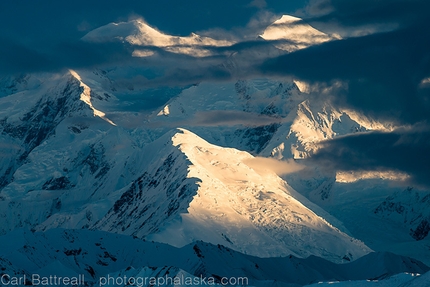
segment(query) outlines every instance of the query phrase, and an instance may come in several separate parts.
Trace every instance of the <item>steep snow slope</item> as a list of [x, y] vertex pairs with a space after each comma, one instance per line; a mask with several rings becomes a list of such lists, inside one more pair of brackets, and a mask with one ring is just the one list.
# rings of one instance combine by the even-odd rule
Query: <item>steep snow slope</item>
[[[1, 179], [1, 233], [22, 226], [42, 229], [48, 227], [63, 226], [78, 228], [85, 227], [107, 211], [105, 206], [110, 194], [130, 183], [135, 177], [135, 171], [141, 166], [136, 163], [140, 150], [130, 136], [129, 132], [117, 126], [92, 105], [93, 101], [106, 101], [107, 98], [94, 92], [80, 80], [75, 71], [64, 75], [41, 76], [42, 84], [34, 90], [25, 90], [0, 99], [1, 133], [2, 152]], [[88, 209], [87, 204], [98, 202]], [[58, 218], [56, 213], [63, 213], [62, 217]]]
[[388, 197], [379, 205], [374, 209], [374, 213], [378, 216], [391, 219], [394, 222], [396, 222], [410, 229], [410, 233], [411, 237], [418, 241], [427, 238], [430, 228], [430, 209], [428, 208], [430, 204], [430, 193], [420, 190], [414, 190], [411, 186], [403, 191], [394, 193]]
[[397, 183], [389, 180], [379, 179], [365, 179], [349, 183], [336, 182], [332, 185], [330, 200], [320, 201], [321, 205], [329, 212], [342, 221], [351, 233], [376, 251], [388, 251], [403, 255], [411, 256], [429, 264], [430, 253], [429, 249], [430, 243], [428, 236], [418, 241], [410, 235], [425, 233], [415, 233], [421, 221], [425, 221], [429, 206], [421, 199], [425, 198], [428, 192], [413, 189], [409, 191]]
[[213, 46], [217, 47], [222, 46], [229, 46], [234, 43], [226, 40], [217, 40], [207, 37], [200, 36], [193, 33], [187, 37], [167, 35], [150, 26], [142, 20], [138, 19], [128, 22], [112, 23], [96, 29], [90, 32], [82, 38], [84, 41], [95, 42], [109, 42], [114, 40], [125, 41], [133, 45], [142, 46], [140, 49], [136, 49], [133, 53], [134, 56], [143, 57], [152, 56], [156, 50], [150, 47], [157, 47], [173, 53], [185, 54], [196, 57], [202, 57], [214, 54], [211, 49], [205, 48], [205, 46]]
[[8, 152], [2, 158], [0, 188], [2, 188], [12, 180], [13, 173], [22, 165], [27, 158], [29, 153], [44, 141], [55, 133], [55, 128], [65, 119], [69, 117], [85, 117], [102, 116], [102, 114], [91, 106], [89, 99], [90, 95], [88, 89], [77, 78], [69, 74], [63, 76], [49, 75], [42, 75], [38, 81], [43, 81], [47, 84], [42, 84], [33, 89], [29, 90], [25, 89], [10, 96], [1, 98], [0, 101], [0, 121], [1, 141], [5, 148]]
[[109, 212], [94, 228], [119, 233], [123, 233], [180, 246], [199, 240], [224, 245], [245, 253], [265, 257], [294, 254], [303, 258], [312, 254], [335, 261], [354, 260], [370, 251], [366, 246], [345, 234], [317, 215], [296, 199], [297, 193], [271, 171], [262, 171], [258, 172], [247, 165], [245, 161], [253, 158], [250, 154], [229, 148], [223, 148], [210, 144], [185, 129], [178, 132], [169, 133], [147, 147], [147, 153], [153, 156], [145, 171], [120, 198]]
[[339, 37], [328, 35], [318, 30], [303, 22], [303, 19], [288, 15], [284, 15], [279, 19], [277, 20], [269, 26], [268, 26], [260, 37], [266, 40], [280, 41], [274, 45], [280, 49], [290, 52], [308, 47], [312, 45], [315, 45], [332, 40], [339, 39]]
[[219, 284], [222, 278], [248, 281], [242, 285], [265, 286], [276, 283], [301, 285], [319, 281], [340, 280], [358, 280], [387, 277], [401, 272], [423, 273], [430, 269], [416, 260], [387, 253], [372, 253], [349, 264], [335, 264], [314, 256], [304, 259], [294, 257], [260, 258], [242, 254], [222, 246], [199, 242], [191, 244], [179, 249], [165, 244], [146, 242], [135, 238], [98, 231], [57, 229], [44, 232], [31, 232], [21, 229], [0, 237], [0, 242], [3, 247], [0, 251], [2, 273], [11, 274], [26, 274], [29, 279], [33, 273], [42, 276], [76, 276], [82, 273], [87, 284], [97, 286], [101, 283], [100, 279], [110, 276], [116, 279], [120, 276], [149, 278], [153, 276], [157, 278], [181, 276], [187, 277], [210, 278]]

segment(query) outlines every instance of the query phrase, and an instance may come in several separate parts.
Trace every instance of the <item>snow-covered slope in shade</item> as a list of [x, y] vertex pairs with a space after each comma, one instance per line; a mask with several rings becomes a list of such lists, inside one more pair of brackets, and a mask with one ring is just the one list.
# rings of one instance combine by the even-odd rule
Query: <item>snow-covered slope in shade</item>
[[40, 77], [43, 83], [36, 89], [19, 92], [0, 99], [0, 119], [2, 153], [1, 178], [1, 233], [24, 226], [29, 228], [42, 229], [60, 226], [72, 228], [81, 228], [87, 226], [105, 214], [110, 207], [109, 196], [115, 191], [119, 190], [136, 178], [136, 170], [140, 171], [141, 163], [139, 159], [140, 150], [128, 131], [116, 126], [99, 110], [91, 104], [98, 101], [107, 101], [113, 97], [96, 93], [80, 80], [77, 74], [75, 72], [62, 75], [53, 75]]
[[20, 75], [0, 77], [0, 97], [6, 96], [15, 93], [28, 89], [32, 89], [37, 88], [40, 84], [40, 79], [30, 74], [20, 74]]
[[411, 237], [418, 241], [426, 239], [430, 231], [430, 191], [415, 190], [411, 187], [399, 192], [397, 192], [389, 196], [379, 205], [374, 209], [374, 213], [379, 217], [386, 218], [403, 226], [410, 230]]
[[177, 246], [183, 246], [196, 240], [201, 240], [215, 244], [221, 244], [245, 253], [263, 257], [293, 254], [303, 258], [312, 254], [338, 262], [354, 260], [370, 251], [365, 245], [342, 232], [317, 215], [296, 199], [297, 193], [275, 174], [270, 171], [256, 171], [247, 165], [246, 161], [253, 158], [250, 154], [230, 148], [223, 148], [210, 144], [188, 131], [183, 130], [169, 133], [147, 147], [147, 153], [153, 155], [145, 172], [123, 194], [106, 216], [93, 227], [112, 232], [128, 234]]
[[266, 40], [280, 41], [274, 45], [280, 49], [290, 52], [332, 40], [339, 39], [339, 37], [330, 36], [322, 32], [303, 22], [303, 20], [294, 16], [284, 15], [279, 19], [277, 20], [269, 26], [268, 26], [260, 37]]
[[226, 40], [217, 40], [207, 37], [200, 36], [193, 33], [188, 36], [175, 36], [167, 35], [150, 26], [142, 20], [136, 19], [128, 22], [112, 23], [96, 29], [90, 32], [82, 38], [84, 41], [95, 42], [108, 42], [116, 40], [125, 41], [133, 45], [142, 46], [142, 49], [136, 49], [133, 53], [134, 56], [141, 57], [152, 56], [155, 52], [149, 47], [145, 49], [145, 46], [154, 46], [173, 53], [185, 54], [196, 57], [202, 57], [212, 55], [212, 51], [203, 46], [213, 46], [217, 47], [224, 46], [229, 46], [234, 43]]
[[428, 211], [428, 203], [425, 199], [428, 192], [413, 189], [409, 190], [393, 181], [381, 179], [364, 179], [348, 183], [334, 182], [331, 188], [329, 200], [319, 201], [320, 205], [326, 210], [343, 222], [347, 229], [357, 238], [361, 240], [374, 250], [381, 251], [389, 251], [397, 254], [410, 256], [430, 265], [429, 236], [417, 241], [411, 235], [424, 235], [424, 233], [415, 232], [421, 221], [425, 221]]
[[418, 277], [417, 277], [403, 285], [399, 286], [400, 287], [420, 287], [428, 285], [430, 281], [430, 272], [428, 272], [424, 274]]
[[[61, 75], [34, 75], [29, 78], [36, 78], [32, 80], [41, 83], [32, 89], [24, 89], [8, 96], [0, 99], [0, 138], [4, 153], [1, 160], [0, 188], [11, 182], [14, 173], [26, 160], [30, 152], [50, 137], [55, 134], [55, 129], [62, 121], [71, 117], [78, 118], [84, 117], [91, 120], [103, 116], [100, 112], [91, 106], [89, 91], [85, 87], [82, 82], [71, 74]], [[112, 124], [109, 120], [104, 117], [105, 120]]]
[[218, 284], [223, 276], [227, 279], [244, 280], [246, 286], [268, 286], [274, 284], [299, 286], [321, 281], [344, 280], [360, 280], [386, 277], [403, 272], [416, 273], [424, 273], [430, 269], [417, 260], [388, 253], [372, 253], [350, 263], [344, 264], [336, 264], [314, 256], [304, 259], [292, 256], [271, 258], [259, 258], [243, 254], [222, 246], [198, 242], [179, 248], [160, 243], [149, 242], [127, 236], [97, 231], [56, 229], [45, 232], [32, 232], [21, 229], [0, 237], [0, 242], [3, 247], [0, 251], [0, 266], [3, 273], [20, 275], [26, 274], [29, 279], [33, 273], [42, 276], [71, 276], [83, 275], [88, 286], [99, 286], [101, 278], [124, 276], [131, 277], [169, 277], [182, 276], [186, 277], [211, 278]]

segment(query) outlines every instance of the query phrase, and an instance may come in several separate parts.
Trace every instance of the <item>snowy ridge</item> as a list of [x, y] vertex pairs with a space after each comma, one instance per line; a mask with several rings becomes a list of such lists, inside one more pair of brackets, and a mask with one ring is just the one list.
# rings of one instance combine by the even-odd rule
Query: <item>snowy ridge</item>
[[81, 78], [75, 71], [71, 70], [70, 69], [70, 74], [77, 80], [79, 81], [80, 85], [80, 86], [83, 90], [80, 97], [80, 100], [87, 104], [93, 111], [94, 116], [97, 116], [105, 120], [110, 123], [110, 124], [115, 125], [112, 121], [105, 117], [105, 113], [101, 112], [101, 111], [96, 109], [92, 104], [91, 99], [91, 91], [90, 87], [83, 83]]
[[[427, 214], [426, 204], [417, 202], [414, 193], [419, 193], [421, 199], [429, 193], [413, 189], [412, 192], [407, 192], [403, 186], [394, 183], [390, 180], [375, 178], [373, 179], [364, 179], [353, 182], [345, 183], [333, 181], [329, 194], [330, 198], [323, 201], [319, 200], [319, 205], [342, 222], [349, 231], [357, 238], [361, 240], [374, 250], [383, 251], [389, 251], [401, 255], [407, 255], [422, 261], [426, 264], [430, 264], [429, 257], [430, 253], [428, 247], [428, 237], [418, 241], [411, 236], [421, 220], [425, 218], [425, 214]], [[395, 211], [397, 207], [404, 208], [405, 214], [399, 214]], [[406, 218], [410, 219], [415, 218], [420, 218], [412, 224], [405, 220]], [[423, 217], [419, 217], [422, 213]]]
[[139, 172], [140, 175], [129, 185], [120, 191], [121, 196], [112, 204], [110, 209], [105, 216], [97, 222], [91, 228], [141, 237], [144, 237], [153, 232], [157, 232], [162, 225], [167, 221], [172, 220], [172, 217], [181, 212], [186, 212], [190, 200], [196, 193], [200, 179], [188, 177], [188, 168], [189, 162], [184, 154], [172, 145], [171, 139], [175, 132], [171, 131], [146, 147], [144, 156], [140, 159], [145, 165]]
[[[161, 48], [169, 52], [190, 55], [190, 56], [201, 57], [212, 55], [211, 49], [205, 49], [205, 46], [229, 46], [234, 43], [226, 40], [217, 40], [207, 37], [203, 37], [193, 33], [187, 37], [167, 35], [150, 26], [142, 20], [136, 19], [128, 22], [112, 23], [96, 29], [90, 32], [82, 38], [84, 41], [95, 42], [103, 42], [117, 40], [128, 42], [133, 45], [141, 46], [144, 48], [136, 49], [132, 55], [139, 57], [145, 57], [154, 55], [154, 50], [150, 46]], [[146, 50], [144, 46], [149, 46]]]
[[418, 273], [422, 274], [430, 269], [418, 261], [388, 253], [373, 253], [348, 264], [335, 264], [313, 256], [306, 259], [300, 259], [293, 256], [278, 258], [260, 258], [242, 254], [225, 247], [201, 242], [194, 243], [181, 248], [175, 248], [165, 244], [148, 242], [122, 235], [117, 235], [99, 231], [77, 230], [64, 230], [58, 229], [45, 232], [31, 232], [21, 229], [0, 237], [0, 242], [4, 248], [0, 251], [0, 267], [9, 274], [14, 274], [9, 263], [14, 264], [16, 274], [27, 274], [29, 279], [33, 273], [45, 276], [55, 274], [66, 276], [84, 275], [86, 283], [91, 286], [99, 284], [100, 277], [125, 275], [138, 277], [139, 273], [143, 277], [162, 277], [168, 274], [172, 277], [177, 276], [213, 277], [217, 284], [222, 277], [231, 278], [247, 278], [247, 286], [263, 286], [278, 281], [284, 284], [295, 284], [299, 286], [321, 281], [346, 280], [360, 280], [376, 278], [382, 279], [401, 272]]
[[[218, 145], [232, 147], [262, 155], [274, 157], [278, 159], [289, 158], [299, 159], [307, 157], [317, 150], [321, 141], [348, 134], [373, 130], [381, 130], [388, 131], [393, 128], [387, 124], [377, 122], [351, 110], [335, 108], [332, 104], [313, 101], [307, 93], [301, 92], [294, 81], [276, 81], [265, 79], [255, 79], [218, 83], [202, 83], [183, 90], [178, 96], [172, 99], [148, 118], [149, 125], [159, 128], [165, 127], [164, 132], [173, 127], [183, 127]], [[258, 143], [251, 142], [253, 130], [258, 130]]]
[[[21, 91], [7, 96], [0, 99], [0, 105], [1, 109], [0, 114], [0, 127], [2, 144], [11, 152], [5, 154], [2, 160], [2, 176], [0, 176], [0, 187], [3, 187], [11, 181], [13, 174], [24, 162], [30, 152], [50, 137], [55, 134], [56, 127], [65, 119], [72, 117], [88, 117], [91, 109], [87, 102], [81, 100], [83, 89], [77, 79], [69, 74], [61, 75], [40, 75], [40, 79], [32, 80], [40, 83], [33, 89], [28, 90], [24, 89]], [[30, 78], [37, 78], [36, 74]]]
[[[320, 148], [320, 143], [335, 137], [374, 130], [389, 131], [393, 128], [389, 123], [380, 123], [366, 117], [354, 111], [338, 108], [327, 102], [314, 101], [310, 98], [298, 103], [295, 109], [292, 109], [287, 117], [288, 121], [279, 127], [265, 147], [259, 154], [263, 156], [279, 159], [305, 159], [309, 157]], [[317, 167], [308, 167], [304, 173], [300, 173], [282, 176], [294, 188], [317, 204], [324, 204], [328, 201], [332, 200], [332, 187], [337, 182], [352, 182], [367, 178], [372, 179], [385, 177], [390, 179], [397, 180], [405, 177], [405, 174], [393, 173], [388, 173], [384, 174], [376, 172], [358, 173], [351, 175], [344, 173], [338, 173], [328, 170], [322, 170]], [[306, 92], [301, 96], [306, 98]]]

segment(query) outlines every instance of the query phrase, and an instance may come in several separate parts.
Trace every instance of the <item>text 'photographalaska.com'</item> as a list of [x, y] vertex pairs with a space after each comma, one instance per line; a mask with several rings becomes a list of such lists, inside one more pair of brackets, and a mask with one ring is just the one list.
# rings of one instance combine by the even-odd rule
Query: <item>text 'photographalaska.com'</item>
[[99, 277], [97, 281], [91, 280], [86, 281], [86, 277], [82, 274], [75, 276], [62, 276], [54, 275], [42, 276], [38, 274], [24, 275], [19, 276], [6, 274], [2, 274], [0, 278], [0, 285], [5, 286], [135, 286], [139, 287], [150, 286], [232, 286], [248, 286], [248, 277], [225, 277], [213, 276], [206, 277], [202, 276], [187, 276], [183, 274], [174, 276], [167, 276], [167, 275], [158, 277], [140, 276], [114, 276], [110, 275]]

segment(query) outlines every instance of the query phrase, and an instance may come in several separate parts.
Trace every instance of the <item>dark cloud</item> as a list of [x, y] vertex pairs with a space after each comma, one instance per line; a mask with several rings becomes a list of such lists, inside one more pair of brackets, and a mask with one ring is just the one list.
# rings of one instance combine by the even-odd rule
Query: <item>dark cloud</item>
[[[128, 50], [127, 46], [122, 47], [117, 43], [86, 43], [79, 40], [91, 30], [115, 21], [126, 21], [131, 17], [141, 15], [153, 26], [168, 34], [179, 35], [189, 35], [192, 31], [208, 29], [219, 27], [225, 31], [233, 27], [244, 26], [256, 12], [255, 8], [248, 8], [249, 0], [241, 0], [234, 3], [227, 1], [197, 1], [191, 0], [186, 3], [166, 0], [158, 1], [117, 1], [109, 0], [104, 2], [79, 0], [66, 2], [43, 0], [36, 2], [18, 1], [1, 1], [0, 6], [0, 25], [7, 28], [0, 30], [0, 38], [2, 45], [0, 49], [0, 75], [28, 73], [42, 71], [55, 71], [71, 68], [92, 68], [97, 65], [115, 65], [119, 63], [143, 62], [139, 59], [130, 57], [132, 50]], [[250, 44], [246, 43], [241, 46], [231, 47], [231, 53], [237, 50], [245, 49]], [[143, 47], [160, 53], [161, 57], [166, 55], [156, 47]], [[216, 50], [216, 47], [207, 47], [208, 50]], [[229, 49], [219, 52], [230, 53]]]
[[[231, 126], [254, 127], [266, 126], [273, 124], [279, 124], [286, 119], [273, 117], [256, 113], [233, 110], [212, 110], [210, 111], [198, 111], [187, 119], [178, 119], [175, 121], [158, 121], [146, 122], [144, 126], [151, 128], [162, 128], [195, 127], [216, 127], [220, 126], [224, 127]], [[146, 120], [149, 114], [142, 112], [129, 112], [109, 113], [107, 116], [117, 124], [129, 128], [142, 127], [142, 121]], [[276, 172], [282, 173], [278, 167]], [[268, 159], [265, 163], [269, 163], [272, 161]], [[274, 164], [277, 160], [272, 160]], [[289, 161], [287, 161], [285, 166], [286, 167]]]
[[430, 7], [430, 3], [425, 0], [381, 0], [377, 1], [369, 0], [352, 0], [348, 1], [340, 0], [312, 0], [307, 7], [301, 10], [301, 14], [305, 17], [307, 21], [318, 22], [327, 22], [336, 23], [343, 26], [357, 27], [370, 24], [375, 25], [391, 23], [395, 23], [402, 27], [413, 25], [421, 20], [427, 20]]
[[335, 41], [312, 47], [266, 61], [259, 69], [261, 73], [273, 75], [287, 75], [311, 82], [319, 82], [330, 83], [334, 81], [343, 81], [348, 84], [348, 88], [340, 91], [335, 97], [338, 104], [358, 109], [373, 116], [387, 119], [404, 121], [411, 123], [428, 118], [429, 111], [429, 94], [419, 87], [422, 79], [430, 75], [430, 49], [430, 33], [428, 26], [419, 24], [393, 31]]
[[211, 111], [197, 112], [187, 125], [198, 126], [230, 126], [234, 125], [253, 126], [264, 126], [276, 123], [280, 123], [283, 119], [268, 116], [254, 113], [239, 111], [231, 111], [215, 110]]
[[[321, 149], [306, 161], [337, 171], [395, 171], [410, 174], [410, 184], [430, 188], [430, 129], [422, 127], [422, 122], [428, 123], [430, 112], [430, 88], [423, 83], [423, 79], [430, 77], [430, 19], [427, 14], [430, 9], [430, 2], [421, 0], [403, 1], [397, 0], [389, 1], [353, 0], [349, 1], [333, 0], [311, 1], [305, 12], [307, 16], [306, 22], [324, 27], [332, 27], [346, 31], [351, 35], [361, 34], [354, 32], [366, 30], [373, 32], [367, 35], [329, 42], [268, 60], [256, 68], [261, 74], [275, 76], [291, 76], [325, 88], [334, 85], [329, 96], [322, 90], [314, 92], [323, 100], [330, 100], [336, 105], [355, 109], [374, 119], [390, 121], [398, 125], [406, 125], [411, 126], [388, 133], [377, 131], [346, 136], [323, 142]], [[343, 84], [332, 85], [339, 82]]]
[[55, 72], [66, 69], [92, 68], [107, 65], [124, 64], [139, 61], [131, 56], [132, 51], [128, 46], [121, 43], [86, 43], [81, 41], [60, 43], [56, 46], [44, 49], [39, 49], [25, 45], [21, 42], [17, 42], [12, 39], [4, 39], [0, 48], [0, 76], [5, 75], [38, 72]]
[[[89, 49], [93, 43], [86, 43], [80, 45], [90, 50], [90, 53], [79, 53], [80, 49], [73, 51], [71, 55], [77, 54], [75, 62], [68, 61], [73, 64], [82, 63], [82, 68], [95, 66], [92, 62], [97, 62], [106, 66], [119, 64], [130, 67], [134, 66], [136, 72], [143, 67], [157, 71], [163, 71], [150, 78], [141, 73], [136, 76], [137, 72], [132, 78], [125, 78], [115, 79], [116, 88], [153, 88], [165, 86], [174, 87], [178, 87], [195, 84], [204, 81], [229, 81], [240, 78], [250, 77], [254, 76], [251, 66], [257, 63], [261, 63], [271, 55], [277, 55], [285, 53], [273, 47], [277, 44], [294, 43], [287, 40], [271, 41], [261, 40], [239, 42], [228, 46], [205, 46], [195, 47], [192, 49], [203, 51], [212, 55], [210, 56], [196, 56], [170, 52], [161, 47], [139, 45], [135, 46], [128, 45], [128, 48], [123, 47], [118, 49], [114, 49], [115, 45], [110, 46], [109, 43], [104, 43], [106, 50], [90, 57], [91, 52], [99, 52], [100, 50], [96, 45], [93, 49]], [[125, 53], [130, 56], [133, 51], [138, 51], [153, 52], [153, 55], [145, 57], [130, 57], [119, 53]], [[184, 45], [174, 45], [167, 47], [172, 50], [191, 47]], [[85, 63], [86, 56], [80, 60], [78, 55], [88, 55], [92, 60]], [[112, 48], [111, 52], [108, 48]]]
[[48, 56], [38, 52], [18, 42], [13, 39], [7, 38], [0, 38], [1, 45], [0, 46], [0, 76], [3, 74], [12, 74], [25, 72], [30, 71], [35, 71], [39, 70], [43, 66], [48, 68], [52, 66], [52, 64]]
[[[249, 5], [251, 0], [240, 0], [233, 2], [225, 0], [215, 1], [206, 1], [190, 0], [185, 2], [165, 0], [155, 1], [116, 0], [96, 1], [79, 0], [66, 2], [45, 0], [35, 1], [16, 0], [18, 1], [0, 1], [0, 25], [6, 29], [0, 29], [0, 38], [3, 47], [0, 48], [0, 74], [28, 73], [40, 71], [55, 71], [71, 68], [92, 68], [96, 65], [114, 65], [121, 61], [127, 63], [131, 61], [129, 53], [121, 54], [125, 47], [84, 43], [80, 40], [85, 34], [94, 29], [112, 22], [125, 21], [140, 15], [151, 25], [168, 34], [177, 35], [188, 35], [192, 32], [199, 31], [207, 31], [211, 29], [245, 31], [256, 30], [255, 22], [269, 24], [274, 15], [274, 10], [292, 11], [297, 8], [297, 3], [279, 5], [274, 1], [254, 1], [254, 5]], [[232, 52], [249, 46], [248, 42], [242, 46], [232, 47]], [[264, 6], [273, 12], [260, 11]], [[156, 46], [148, 48], [156, 50]], [[139, 62], [139, 58], [134, 61]]]
[[54, 38], [59, 38], [63, 40], [68, 37], [79, 38], [89, 29], [93, 29], [114, 21], [124, 21], [134, 14], [143, 16], [148, 22], [166, 32], [179, 35], [187, 35], [193, 31], [207, 29], [213, 27], [222, 27], [227, 29], [236, 26], [244, 26], [252, 15], [256, 12], [256, 8], [246, 8], [250, 0], [238, 0], [233, 3], [227, 0], [209, 1], [190, 0], [182, 1], [158, 0], [160, 1], [112, 0], [99, 1], [89, 0], [61, 1], [42, 0], [36, 1], [18, 0], [14, 1], [0, 1], [0, 20], [3, 27], [9, 27], [1, 33], [7, 32], [18, 37], [27, 37], [33, 40], [43, 36], [44, 40]]
[[409, 174], [411, 176], [409, 184], [417, 185], [423, 187], [430, 188], [430, 128], [418, 125], [413, 127], [399, 129], [392, 132], [371, 132], [352, 135], [341, 137], [321, 143], [321, 147], [308, 161], [312, 163], [321, 165], [328, 169], [339, 171], [395, 171]]

